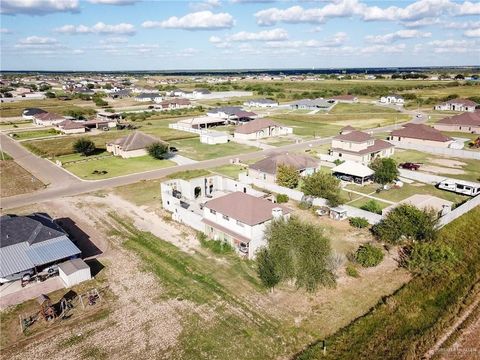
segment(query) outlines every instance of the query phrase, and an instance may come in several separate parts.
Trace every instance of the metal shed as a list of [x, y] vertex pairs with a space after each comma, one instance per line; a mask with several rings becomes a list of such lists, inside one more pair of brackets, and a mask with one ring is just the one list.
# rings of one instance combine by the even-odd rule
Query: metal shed
[[71, 287], [80, 283], [91, 279], [91, 273], [90, 268], [81, 258], [76, 258], [59, 264], [59, 275], [66, 287]]

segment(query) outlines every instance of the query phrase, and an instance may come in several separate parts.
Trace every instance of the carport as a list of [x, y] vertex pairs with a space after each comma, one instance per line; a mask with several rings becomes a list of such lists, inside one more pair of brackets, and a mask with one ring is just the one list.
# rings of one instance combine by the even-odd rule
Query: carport
[[367, 181], [371, 180], [373, 176], [374, 172], [373, 170], [366, 166], [357, 162], [347, 160], [341, 164], [331, 169], [333, 175], [341, 179], [346, 181], [346, 177], [352, 178], [352, 182], [363, 185]]

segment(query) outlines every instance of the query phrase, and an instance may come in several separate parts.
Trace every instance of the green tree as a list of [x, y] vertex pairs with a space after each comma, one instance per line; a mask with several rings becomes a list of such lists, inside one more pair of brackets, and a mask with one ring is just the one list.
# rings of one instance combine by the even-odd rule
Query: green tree
[[370, 165], [370, 166], [374, 172], [374, 181], [380, 184], [386, 184], [392, 182], [399, 174], [395, 160], [391, 158], [376, 158]]
[[343, 204], [344, 201], [342, 197], [341, 198], [340, 180], [329, 174], [321, 172], [317, 172], [305, 178], [302, 187], [302, 191], [307, 195], [316, 197], [325, 198], [330, 206], [337, 206]]
[[426, 210], [421, 210], [409, 204], [403, 204], [396, 207], [387, 214], [380, 222], [373, 226], [372, 231], [380, 240], [395, 244], [401, 243], [404, 239], [408, 239], [420, 241], [430, 241], [435, 239], [437, 232], [436, 226], [438, 221], [437, 215], [434, 211]]
[[160, 141], [152, 144], [147, 147], [147, 151], [149, 155], [156, 159], [164, 159], [168, 153], [169, 149], [169, 145], [166, 143]]
[[266, 288], [273, 289], [280, 281], [280, 276], [276, 273], [275, 269], [275, 265], [270, 253], [267, 248], [261, 248], [257, 254], [257, 272], [261, 281]]
[[276, 180], [277, 184], [291, 189], [298, 187], [300, 176], [297, 170], [293, 166], [281, 164], [277, 167]]
[[301, 222], [297, 217], [292, 217], [288, 220], [281, 220], [272, 222], [267, 228], [265, 235], [267, 240], [269, 257], [273, 265], [274, 272], [280, 281], [285, 280], [293, 280], [297, 286], [313, 292], [320, 286], [333, 286], [335, 283], [335, 277], [331, 269], [331, 258], [332, 254], [329, 239], [324, 236], [322, 228], [312, 224]]
[[93, 154], [96, 148], [94, 143], [92, 140], [85, 138], [81, 138], [77, 140], [76, 140], [74, 144], [73, 143], [73, 148], [75, 152], [80, 153], [85, 156], [87, 156]]
[[372, 267], [376, 266], [381, 263], [384, 257], [383, 251], [379, 248], [370, 244], [364, 244], [366, 245], [361, 245], [355, 253], [354, 257], [356, 262], [357, 262], [364, 267]]

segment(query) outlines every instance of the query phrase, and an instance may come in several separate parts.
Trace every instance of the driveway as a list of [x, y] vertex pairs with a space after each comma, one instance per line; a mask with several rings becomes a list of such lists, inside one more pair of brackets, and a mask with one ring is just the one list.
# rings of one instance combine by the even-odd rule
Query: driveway
[[43, 282], [34, 282], [29, 284], [23, 288], [21, 286], [21, 280], [5, 284], [0, 287], [0, 310], [6, 309], [6, 307], [22, 303], [28, 300], [33, 299], [43, 294], [47, 294], [66, 287], [58, 275], [53, 277], [48, 279]]

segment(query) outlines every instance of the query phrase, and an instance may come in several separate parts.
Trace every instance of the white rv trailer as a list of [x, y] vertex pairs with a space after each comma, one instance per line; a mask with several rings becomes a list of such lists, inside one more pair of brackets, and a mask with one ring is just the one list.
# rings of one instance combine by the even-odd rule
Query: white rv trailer
[[455, 192], [461, 194], [472, 196], [476, 196], [476, 195], [480, 194], [480, 183], [466, 181], [455, 179], [446, 179], [437, 184], [439, 189]]

